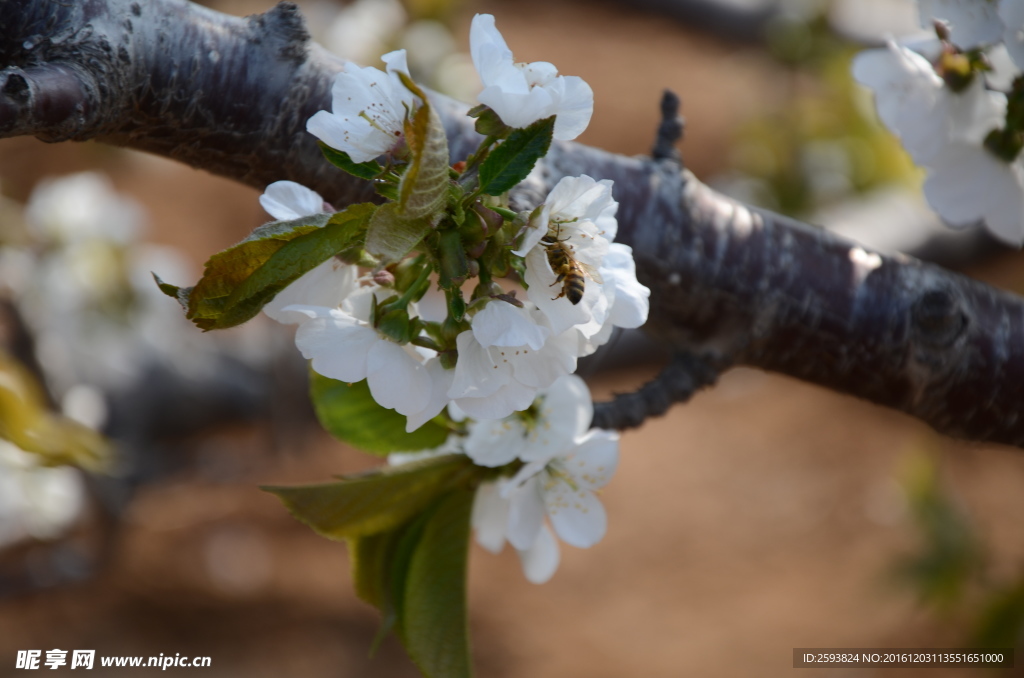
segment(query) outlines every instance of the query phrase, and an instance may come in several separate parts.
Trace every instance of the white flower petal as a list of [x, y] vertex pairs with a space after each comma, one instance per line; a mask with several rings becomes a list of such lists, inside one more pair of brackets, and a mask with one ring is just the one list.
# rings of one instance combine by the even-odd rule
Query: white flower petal
[[[986, 57], [991, 65], [992, 70], [984, 73], [985, 82], [990, 89], [997, 90], [1002, 92], [1009, 91], [1015, 78], [1021, 74], [1021, 69], [1016, 63], [1017, 58], [1024, 60], [1024, 33], [1021, 33], [1021, 25], [1013, 33], [1020, 34], [1011, 39], [1009, 28], [1005, 37], [1006, 42], [995, 46], [986, 52]], [[1011, 55], [1011, 49], [1007, 46], [1015, 41], [1021, 41], [1013, 49], [1018, 51], [1016, 55]]]
[[554, 130], [554, 138], [561, 140], [572, 140], [579, 136], [588, 126], [593, 113], [594, 99], [592, 88], [582, 79], [576, 76], [564, 76], [564, 92], [559, 105]]
[[452, 398], [479, 398], [489, 396], [512, 380], [512, 366], [506, 361], [493, 357], [490, 349], [481, 346], [470, 329], [458, 335], [456, 342], [459, 358], [456, 364], [453, 382], [448, 394]]
[[557, 569], [560, 562], [560, 550], [557, 542], [552, 532], [546, 525], [542, 525], [540, 533], [532, 546], [526, 550], [517, 550], [525, 576], [531, 583], [542, 584], [550, 580]]
[[[400, 49], [385, 54], [381, 56], [381, 60], [386, 64], [386, 72], [391, 75], [399, 72], [407, 76], [409, 75], [409, 69], [407, 63], [407, 55], [405, 49]], [[411, 93], [406, 94], [398, 89], [399, 99], [408, 103], [412, 101], [412, 97]]]
[[448, 311], [446, 298], [444, 292], [437, 287], [436, 284], [431, 284], [431, 286], [420, 300], [416, 302], [415, 307], [417, 314], [421, 319], [430, 322], [442, 322], [446, 319]]
[[996, 238], [1018, 247], [1024, 242], [1024, 173], [1018, 160], [1012, 163], [1003, 162], [983, 148], [965, 143], [952, 144], [940, 154], [924, 185], [924, 192], [930, 206], [952, 225], [967, 225], [982, 219]]
[[547, 317], [553, 333], [560, 334], [575, 325], [586, 323], [592, 318], [593, 310], [601, 295], [600, 285], [584, 274], [584, 287], [583, 296], [579, 303], [573, 305], [568, 297], [562, 294], [564, 287], [564, 280], [558, 283], [556, 273], [551, 269], [545, 249], [541, 246], [537, 246], [527, 254], [525, 259], [526, 267], [524, 279], [528, 287], [527, 296]]
[[586, 336], [581, 332], [577, 331], [579, 338], [578, 356], [582, 358], [593, 354], [601, 346], [607, 343], [613, 335], [615, 328], [611, 322], [607, 322], [602, 326], [598, 332], [590, 336]]
[[530, 88], [525, 94], [509, 90], [514, 89], [507, 85], [493, 85], [484, 88], [477, 97], [479, 102], [492, 108], [506, 125], [517, 128], [523, 128], [537, 121], [556, 114], [555, 103], [550, 92], [543, 88], [537, 87]]
[[545, 510], [545, 502], [542, 496], [539, 476], [535, 475], [510, 492], [509, 498], [510, 506], [507, 533], [508, 540], [516, 549], [525, 550], [533, 546], [539, 535], [542, 527]]
[[[515, 381], [534, 390], [549, 387], [558, 377], [575, 372], [579, 345], [574, 329], [550, 338], [540, 351], [531, 351], [527, 348], [517, 349], [518, 353], [510, 352], [514, 377]], [[495, 352], [500, 349], [490, 349]]]
[[619, 459], [619, 436], [617, 432], [598, 429], [591, 429], [579, 440], [576, 449], [560, 461], [561, 468], [572, 477], [575, 485], [582, 489], [595, 490], [604, 487], [615, 473]]
[[[367, 378], [367, 357], [371, 348], [378, 340], [376, 332], [370, 328], [358, 325], [351, 317], [336, 309], [323, 309], [320, 313], [300, 325], [295, 338], [296, 345], [305, 358], [312, 360], [312, 369], [323, 376], [351, 383]], [[295, 310], [309, 315], [315, 307], [289, 306], [285, 310]]]
[[852, 67], [854, 78], [875, 91], [875, 102], [879, 117], [889, 130], [899, 137], [905, 148], [917, 164], [926, 164], [941, 147], [946, 138], [944, 116], [931, 114], [936, 107], [945, 85], [928, 62], [914, 52], [890, 42], [886, 49], [868, 50], [860, 53], [854, 59]]
[[505, 542], [505, 533], [509, 516], [509, 501], [501, 495], [496, 483], [490, 482], [480, 483], [476, 493], [472, 510], [471, 523], [476, 532], [476, 541], [487, 551], [497, 554], [502, 550]]
[[509, 417], [502, 419], [483, 419], [473, 423], [465, 440], [465, 453], [478, 465], [488, 467], [497, 467], [505, 465], [518, 458], [526, 448], [529, 442], [526, 431], [522, 423], [514, 418]]
[[370, 349], [367, 356], [367, 381], [372, 395], [380, 405], [406, 415], [422, 412], [430, 399], [432, 390], [431, 377], [423, 365], [407, 352], [404, 347], [385, 339], [379, 339]]
[[513, 379], [487, 396], [458, 398], [454, 401], [457, 406], [470, 417], [477, 419], [499, 419], [509, 416], [514, 412], [523, 410], [529, 407], [536, 394], [536, 389], [523, 385]]
[[575, 441], [587, 432], [593, 416], [593, 405], [588, 388], [582, 379], [574, 375], [560, 377], [546, 392], [541, 394], [536, 423], [533, 429], [518, 436], [522, 446], [517, 456], [524, 461], [549, 461], [557, 456], [571, 453], [575, 446]]
[[559, 537], [568, 544], [581, 548], [587, 548], [597, 543], [604, 536], [607, 526], [607, 519], [605, 511], [600, 501], [592, 491], [585, 489], [574, 489], [563, 480], [547, 473], [547, 478], [544, 482], [543, 497], [547, 513]]
[[474, 316], [471, 323], [473, 334], [481, 346], [488, 347], [492, 346], [513, 347], [528, 346], [534, 350], [540, 350], [551, 333], [550, 329], [537, 324], [527, 311], [500, 300], [493, 300]]
[[1024, 69], [1024, 0], [1000, 0], [998, 10], [1005, 27], [1003, 39], [1010, 56], [1019, 69]]
[[[602, 216], [615, 216], [613, 211], [608, 215], [608, 210], [617, 210], [617, 203], [612, 196], [613, 181], [607, 180], [598, 181], [587, 175], [581, 175], [577, 177], [564, 176], [546, 197], [545, 206], [549, 208], [549, 220], [558, 214], [564, 221], [581, 220], [595, 221]], [[614, 239], [614, 234], [604, 236], [609, 239]]]
[[476, 14], [472, 20], [470, 34], [470, 50], [472, 59], [482, 79], [486, 76], [488, 80], [492, 79], [496, 76], [496, 72], [504, 63], [513, 61], [513, 55], [500, 32], [496, 29], [494, 16], [489, 14]]
[[263, 311], [272, 319], [281, 323], [292, 324], [304, 321], [309, 315], [283, 309], [292, 306], [312, 306], [330, 308], [339, 306], [356, 288], [357, 268], [333, 257], [309, 271], [279, 293], [263, 307]]
[[324, 211], [324, 200], [318, 193], [300, 184], [290, 181], [277, 181], [267, 186], [264, 192], [259, 199], [261, 207], [277, 220], [293, 220], [306, 216], [310, 216]]
[[434, 357], [426, 361], [424, 366], [431, 380], [431, 392], [426, 404], [421, 410], [408, 414], [406, 431], [411, 432], [416, 430], [439, 414], [448, 404], [450, 399], [447, 394], [451, 386], [455, 371], [446, 369], [442, 366], [439, 358]]
[[647, 320], [649, 312], [649, 302], [650, 290], [638, 282], [631, 248], [625, 244], [611, 243], [600, 273], [606, 287], [614, 289], [614, 299], [607, 320], [616, 327], [635, 328], [642, 326]]

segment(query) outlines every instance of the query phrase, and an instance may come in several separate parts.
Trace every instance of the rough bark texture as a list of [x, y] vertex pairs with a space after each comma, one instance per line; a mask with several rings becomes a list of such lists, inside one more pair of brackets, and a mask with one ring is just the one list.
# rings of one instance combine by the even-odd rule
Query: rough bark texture
[[[535, 206], [561, 176], [584, 174], [614, 180], [620, 220], [619, 240], [633, 246], [641, 281], [653, 290], [649, 331], [716, 370], [736, 362], [781, 372], [910, 413], [949, 435], [1024, 446], [1024, 305], [1020, 298], [909, 258], [881, 256], [793, 220], [738, 204], [711, 191], [662, 151], [658, 160], [629, 158], [570, 143], [555, 143], [543, 166], [542, 179], [522, 184], [512, 195], [516, 206]], [[260, 188], [275, 180], [290, 179], [312, 187], [337, 206], [369, 198], [370, 188], [324, 162], [304, 123], [315, 111], [330, 107], [330, 86], [342, 63], [311, 42], [296, 8], [285, 2], [263, 15], [239, 19], [176, 0], [84, 0], [59, 4], [49, 0], [5, 0], [0, 21], [0, 136], [33, 135], [48, 141], [93, 139], [158, 153]], [[464, 157], [476, 140], [459, 104], [437, 97], [455, 158]], [[654, 390], [684, 397], [714, 377], [703, 371], [684, 384]], [[625, 427], [637, 413], [617, 418], [612, 405], [600, 415]], [[664, 375], [669, 381], [681, 379], [679, 361]]]

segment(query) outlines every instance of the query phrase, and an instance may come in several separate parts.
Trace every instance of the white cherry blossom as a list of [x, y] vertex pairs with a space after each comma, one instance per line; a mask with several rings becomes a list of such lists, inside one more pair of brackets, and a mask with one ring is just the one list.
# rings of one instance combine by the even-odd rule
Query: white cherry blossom
[[97, 172], [83, 172], [66, 176], [43, 179], [34, 190], [26, 207], [26, 224], [35, 237], [49, 244], [71, 245], [96, 240], [126, 244], [138, 238], [145, 221], [142, 209], [136, 202], [115, 192], [113, 185], [107, 177]]
[[481, 485], [477, 491], [472, 518], [478, 543], [490, 552], [499, 553], [507, 539], [518, 552], [527, 580], [542, 584], [554, 574], [560, 559], [559, 547], [545, 520], [550, 521], [559, 537], [570, 545], [587, 548], [603, 538], [607, 523], [604, 509], [594, 493], [610, 481], [618, 462], [618, 434], [589, 428], [593, 412], [588, 389], [579, 377], [566, 375], [542, 392], [530, 411], [499, 421], [472, 422], [461, 446], [476, 464], [498, 467], [516, 459], [528, 462], [513, 478]]
[[[528, 287], [528, 297], [546, 316], [554, 333], [558, 334], [574, 326], [596, 323], [593, 333], [604, 323], [610, 307], [599, 271], [617, 230], [615, 215], [618, 205], [611, 195], [612, 181], [596, 181], [588, 176], [564, 177], [554, 188], [528, 226], [517, 254], [525, 256], [526, 270], [524, 279]], [[566, 280], [558, 281], [558, 273], [552, 267], [548, 251], [557, 247], [567, 253], [582, 272], [584, 286], [582, 298], [576, 305], [563, 293]]]
[[524, 461], [547, 460], [572, 448], [576, 439], [582, 436], [588, 429], [593, 415], [593, 407], [589, 392], [582, 379], [573, 374], [560, 378], [548, 389], [538, 396], [529, 410], [496, 420], [479, 420], [471, 423], [464, 444], [464, 451], [478, 465], [490, 467], [502, 466], [518, 459]]
[[[1020, 158], [1008, 163], [985, 148], [983, 142], [989, 132], [1004, 127], [1007, 102], [1003, 93], [986, 89], [985, 79], [977, 75], [963, 92], [952, 92], [926, 60], [906, 48], [890, 43], [888, 50], [873, 50], [857, 56], [853, 66], [855, 78], [874, 89], [880, 119], [897, 135], [915, 162], [929, 170], [923, 191], [929, 204], [945, 221], [954, 226], [967, 226], [982, 222], [1000, 240], [1015, 246], [1024, 245], [1024, 165]], [[1009, 22], [1024, 22], [1024, 7], [1014, 0], [998, 4], [999, 13]], [[1012, 73], [1000, 72], [988, 82], [1009, 82]], [[999, 71], [1015, 70], [1002, 60], [996, 58]], [[996, 4], [977, 2], [990, 6], [995, 13]]]
[[929, 62], [911, 50], [890, 42], [887, 48], [862, 52], [853, 61], [853, 76], [874, 91], [877, 110], [882, 122], [896, 135], [916, 163], [928, 167], [948, 143], [959, 141], [979, 143], [989, 131], [1001, 125], [1006, 96], [985, 89], [983, 78], [975, 77], [966, 89], [958, 93], [948, 88]]
[[[458, 358], [448, 396], [468, 415], [476, 419], [500, 419], [530, 406], [538, 390], [550, 386], [558, 377], [575, 372], [579, 343], [575, 330], [571, 330], [549, 337], [538, 351], [525, 343], [519, 346], [481, 345], [473, 329], [462, 332], [456, 339]], [[526, 307], [536, 324], [546, 326], [545, 319], [536, 308]]]
[[558, 544], [546, 522], [550, 522], [559, 538], [573, 546], [586, 549], [602, 539], [607, 529], [607, 516], [596, 492], [608, 483], [618, 464], [618, 433], [593, 429], [576, 440], [572, 448], [549, 460], [528, 463], [513, 479], [491, 483], [483, 483], [478, 489], [473, 509], [472, 522], [478, 543], [493, 554], [499, 552], [507, 539], [518, 552], [525, 575], [529, 581], [539, 584], [547, 581], [557, 569], [560, 559]]
[[507, 539], [518, 549], [530, 548], [538, 537], [545, 515], [551, 522], [558, 537], [572, 546], [587, 548], [597, 543], [605, 535], [607, 524], [606, 513], [595, 492], [608, 483], [618, 464], [618, 433], [593, 429], [577, 440], [574, 448], [549, 460], [529, 462], [511, 479], [502, 485], [502, 492], [510, 501]]
[[585, 81], [575, 76], [560, 76], [553, 65], [547, 62], [515, 63], [512, 52], [495, 26], [494, 16], [487, 14], [477, 14], [473, 20], [470, 33], [470, 47], [471, 55], [484, 87], [478, 97], [479, 102], [492, 108], [505, 124], [517, 128], [523, 128], [539, 120], [555, 115], [554, 139], [572, 140], [581, 134], [589, 124], [593, 111], [593, 91]]
[[371, 67], [362, 67], [350, 62], [346, 63], [343, 71], [337, 75], [332, 90], [332, 111], [319, 111], [307, 121], [307, 130], [330, 147], [345, 152], [357, 163], [371, 160], [389, 151], [403, 138], [405, 117], [414, 109], [417, 98], [402, 83], [397, 74], [408, 73], [405, 50], [398, 50], [384, 55], [381, 59], [386, 63], [387, 73]]
[[65, 533], [79, 518], [86, 505], [86, 490], [81, 476], [74, 468], [66, 467], [49, 468], [40, 465], [38, 456], [27, 452], [4, 440], [0, 440], [0, 547], [10, 545], [26, 538], [53, 539]]

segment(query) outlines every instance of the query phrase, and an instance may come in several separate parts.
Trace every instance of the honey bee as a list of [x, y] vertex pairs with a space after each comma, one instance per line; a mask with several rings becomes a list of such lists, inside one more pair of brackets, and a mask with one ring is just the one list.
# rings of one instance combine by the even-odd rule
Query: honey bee
[[571, 245], [566, 244], [566, 239], [558, 239], [560, 228], [543, 236], [540, 242], [545, 249], [548, 262], [552, 270], [557, 276], [555, 281], [551, 286], [562, 283], [562, 290], [553, 300], [560, 298], [564, 296], [574, 305], [578, 304], [582, 298], [585, 290], [585, 275], [598, 282], [602, 282], [601, 278], [593, 268], [573, 258], [573, 250]]

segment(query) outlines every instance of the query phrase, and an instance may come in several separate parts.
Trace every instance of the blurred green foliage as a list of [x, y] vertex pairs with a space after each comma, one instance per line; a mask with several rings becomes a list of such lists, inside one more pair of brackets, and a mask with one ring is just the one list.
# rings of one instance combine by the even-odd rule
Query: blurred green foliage
[[1024, 566], [1019, 575], [1007, 581], [993, 581], [987, 570], [986, 544], [974, 525], [968, 512], [955, 498], [951, 489], [943, 479], [938, 461], [930, 454], [918, 452], [910, 456], [904, 476], [904, 484], [910, 515], [919, 538], [917, 549], [897, 565], [897, 573], [917, 594], [921, 602], [939, 611], [947, 619], [968, 620], [964, 647], [1001, 648], [1019, 647], [1024, 641]]
[[896, 139], [878, 123], [870, 93], [852, 80], [851, 61], [861, 48], [836, 35], [827, 24], [823, 9], [805, 16], [781, 15], [767, 26], [766, 43], [772, 56], [788, 66], [786, 105], [743, 126], [734, 141], [731, 164], [740, 175], [735, 185], [743, 184], [741, 198], [794, 217], [806, 218], [818, 207], [891, 183], [918, 186], [922, 177]]

